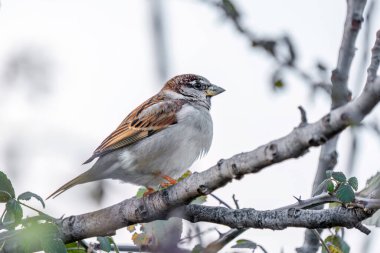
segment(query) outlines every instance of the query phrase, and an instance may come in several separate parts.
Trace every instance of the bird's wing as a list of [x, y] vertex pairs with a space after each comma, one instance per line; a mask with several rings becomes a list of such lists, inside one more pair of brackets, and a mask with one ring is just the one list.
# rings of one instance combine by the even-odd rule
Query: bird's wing
[[174, 100], [166, 101], [160, 96], [154, 96], [142, 104], [129, 114], [122, 122], [115, 131], [112, 132], [100, 145], [94, 152], [93, 154], [84, 164], [91, 162], [95, 158], [117, 149], [136, 143], [141, 140], [152, 135], [169, 126], [177, 123], [176, 113], [180, 110], [184, 103], [182, 100]]

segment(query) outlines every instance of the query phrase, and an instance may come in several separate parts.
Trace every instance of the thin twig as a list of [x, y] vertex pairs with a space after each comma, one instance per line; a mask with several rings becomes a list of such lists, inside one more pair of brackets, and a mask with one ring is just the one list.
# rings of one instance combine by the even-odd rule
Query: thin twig
[[308, 123], [307, 118], [306, 112], [304, 108], [300, 105], [301, 106], [298, 106], [299, 111], [300, 109], [301, 118], [301, 122], [299, 126], [301, 127], [307, 124]]
[[239, 201], [235, 198], [235, 194], [233, 194], [232, 197], [233, 200], [235, 205], [236, 209], [240, 209], [238, 202]]
[[319, 232], [315, 229], [311, 229], [311, 230], [314, 234], [319, 240], [325, 249], [328, 253], [331, 253], [329, 249], [322, 238], [321, 237]]
[[225, 206], [230, 209], [232, 209], [232, 207], [220, 198], [215, 195], [216, 194], [211, 193], [210, 195], [214, 198], [219, 201], [219, 203]]

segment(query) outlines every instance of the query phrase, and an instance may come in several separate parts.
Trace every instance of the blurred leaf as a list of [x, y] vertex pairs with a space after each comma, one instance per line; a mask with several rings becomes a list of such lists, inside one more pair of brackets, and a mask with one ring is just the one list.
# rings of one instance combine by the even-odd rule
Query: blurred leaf
[[15, 192], [11, 182], [6, 175], [6, 174], [1, 171], [0, 172], [0, 203], [5, 203], [10, 199], [9, 196], [10, 194], [11, 198], [14, 198], [15, 196]]
[[149, 239], [149, 247], [154, 249], [158, 247], [163, 248], [170, 248], [170, 246], [176, 245], [179, 241], [181, 237], [183, 226], [182, 219], [178, 218], [171, 218], [167, 220], [158, 220], [142, 224], [142, 230], [146, 233], [146, 238], [143, 239]]
[[324, 63], [318, 61], [316, 65], [317, 69], [323, 72], [326, 72], [327, 70], [327, 68]]
[[135, 232], [132, 236], [132, 240], [135, 245], [138, 246], [144, 246], [149, 245], [152, 239], [145, 233], [139, 233]]
[[27, 200], [27, 201], [31, 199], [32, 197], [36, 198], [42, 205], [44, 209], [45, 208], [45, 204], [42, 198], [38, 195], [34, 193], [28, 191], [26, 192], [25, 192], [19, 195], [17, 199], [20, 200]]
[[365, 188], [361, 190], [358, 194], [359, 195], [363, 197], [372, 198], [380, 198], [380, 172], [377, 172], [376, 174], [369, 179], [367, 180]]
[[346, 176], [345, 177], [344, 173], [340, 172], [332, 172], [332, 178], [333, 178], [337, 181], [343, 183], [347, 181]]
[[335, 188], [335, 186], [333, 182], [331, 181], [333, 180], [328, 180], [327, 183], [326, 188], [329, 193], [333, 193]]
[[180, 178], [178, 178], [177, 182], [179, 182], [185, 179], [186, 178], [187, 178], [193, 173], [189, 170], [187, 170], [183, 175], [182, 174]]
[[326, 172], [326, 176], [327, 178], [331, 178], [332, 176], [333, 171], [331, 170], [327, 170]]
[[[331, 253], [343, 253], [343, 252], [340, 248], [335, 245], [328, 243], [326, 244], [330, 252]], [[323, 248], [325, 251], [322, 250], [322, 252], [326, 252], [325, 248]]]
[[52, 237], [45, 237], [41, 242], [42, 249], [46, 252], [44, 253], [67, 253], [67, 251], [65, 245], [61, 239]]
[[87, 252], [85, 248], [84, 247], [79, 245], [78, 242], [74, 242], [70, 243], [65, 245], [65, 246], [68, 253], [85, 253]]
[[130, 232], [134, 232], [136, 229], [136, 224], [128, 226], [127, 225], [127, 230]]
[[21, 220], [23, 216], [23, 211], [21, 205], [14, 199], [10, 199], [6, 204], [6, 213], [4, 217], [4, 223], [8, 223], [12, 222], [17, 223], [13, 225], [17, 225]]
[[117, 253], [119, 253], [119, 251], [118, 247], [113, 238], [114, 237], [108, 237], [108, 238], [110, 242], [110, 243], [114, 245], [114, 251]]
[[199, 244], [198, 244], [192, 249], [191, 253], [199, 253], [203, 252], [204, 248]]
[[275, 80], [273, 84], [275, 89], [276, 87], [277, 89], [282, 88], [285, 86], [284, 82], [280, 79], [276, 80]]
[[235, 6], [231, 1], [232, 0], [222, 0], [223, 8], [227, 16], [231, 17], [234, 20], [236, 20], [240, 18], [240, 15]]
[[3, 220], [0, 222], [4, 223], [2, 224], [8, 228], [6, 229], [14, 229], [16, 226], [15, 221], [15, 217], [13, 213], [11, 212], [7, 212], [6, 210], [4, 217], [3, 215]]
[[140, 187], [137, 192], [136, 194], [136, 198], [139, 198], [137, 199], [144, 197], [144, 193], [148, 191], [149, 190], [145, 187]]
[[351, 186], [347, 184], [341, 184], [338, 188], [337, 192], [336, 193], [337, 198], [344, 203], [348, 203], [352, 202], [355, 198], [355, 195], [353, 190]]
[[332, 202], [328, 204], [329, 208], [341, 207], [343, 205], [340, 203], [336, 202]]
[[[328, 247], [331, 253], [349, 253], [350, 249], [349, 245], [339, 236], [335, 235], [329, 235], [324, 241]], [[327, 253], [326, 249], [323, 246], [322, 249], [322, 253]]]
[[363, 221], [363, 224], [367, 225], [372, 226], [380, 227], [380, 210], [377, 211], [369, 218]]
[[257, 244], [249, 240], [243, 239], [239, 239], [241, 240], [237, 240], [235, 245], [234, 245], [230, 248], [244, 248], [255, 249], [257, 248]]
[[198, 197], [191, 201], [190, 204], [197, 204], [199, 205], [205, 203], [207, 200], [207, 195], [202, 195]]
[[348, 179], [348, 183], [356, 192], [358, 189], [358, 181], [356, 177], [352, 177]]
[[100, 249], [107, 252], [110, 252], [112, 249], [110, 241], [108, 237], [97, 237], [97, 240], [100, 244]]
[[5, 203], [11, 199], [12, 199], [12, 197], [9, 192], [3, 191], [0, 190], [0, 203]]

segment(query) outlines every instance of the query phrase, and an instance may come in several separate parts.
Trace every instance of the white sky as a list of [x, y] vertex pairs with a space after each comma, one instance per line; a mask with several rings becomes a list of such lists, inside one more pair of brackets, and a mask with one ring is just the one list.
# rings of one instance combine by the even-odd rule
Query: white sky
[[[6, 60], [12, 53], [25, 48], [41, 49], [49, 60], [54, 74], [50, 94], [30, 100], [24, 88], [8, 88], [0, 82], [0, 168], [10, 175], [18, 193], [29, 190], [44, 196], [89, 167], [81, 165], [98, 145], [121, 121], [131, 110], [160, 89], [161, 85], [155, 71], [152, 34], [148, 1], [136, 0], [123, 1], [79, 0], [2, 0], [0, 12], [0, 74], [4, 69]], [[229, 22], [225, 21], [219, 10], [195, 0], [167, 0], [165, 8], [170, 76], [181, 73], [197, 73], [228, 90], [213, 100], [214, 138], [212, 148], [206, 157], [193, 165], [192, 170], [205, 170], [222, 158], [227, 158], [239, 152], [248, 151], [286, 134], [299, 124], [300, 117], [296, 106], [303, 105], [310, 121], [316, 121], [328, 111], [329, 103], [326, 96], [318, 94], [312, 102], [307, 84], [289, 75], [285, 92], [271, 91], [269, 74], [273, 69], [273, 61], [260, 50], [252, 50], [246, 40], [237, 33]], [[271, 0], [267, 1], [249, 0], [236, 0], [247, 26], [259, 35], [281, 35], [288, 32], [297, 46], [300, 66], [309, 72], [316, 60], [322, 60], [330, 69], [335, 66], [345, 17], [345, 1], [317, 0]], [[313, 149], [304, 157], [267, 168], [258, 174], [250, 175], [215, 192], [219, 196], [232, 204], [231, 197], [235, 192], [241, 206], [259, 209], [272, 209], [295, 202], [293, 196], [309, 197], [320, 149]], [[92, 183], [75, 187], [56, 199], [47, 202], [47, 212], [55, 216], [84, 213], [116, 203], [135, 194], [137, 187], [107, 180], [106, 200], [99, 205], [90, 200], [87, 191], [96, 186]], [[252, 230], [241, 235], [262, 245], [270, 252], [293, 252], [303, 241], [304, 229], [288, 229], [284, 231]], [[368, 131], [362, 138], [361, 147], [366, 150], [359, 155], [356, 172], [362, 188], [366, 179], [379, 170], [377, 158], [380, 151], [379, 137]], [[364, 235], [354, 229], [346, 233], [352, 252], [360, 252]], [[344, 170], [350, 136], [345, 132], [339, 143], [340, 160], [337, 169]], [[18, 156], [14, 164], [23, 170], [17, 172], [6, 167], [8, 159], [4, 153], [10, 145]], [[376, 10], [370, 40], [372, 46], [376, 29], [380, 22], [380, 18]], [[122, 242], [131, 236], [122, 229], [116, 238]], [[362, 36], [359, 36], [357, 56], [362, 54]], [[359, 62], [356, 56], [351, 77], [355, 75]], [[371, 252], [380, 252], [380, 245], [373, 245]], [[374, 229], [371, 236], [378, 237], [380, 233]], [[208, 204], [217, 205], [210, 197]], [[209, 239], [218, 237], [214, 232]], [[378, 108], [372, 115], [379, 114]], [[226, 247], [225, 252], [232, 252]]]

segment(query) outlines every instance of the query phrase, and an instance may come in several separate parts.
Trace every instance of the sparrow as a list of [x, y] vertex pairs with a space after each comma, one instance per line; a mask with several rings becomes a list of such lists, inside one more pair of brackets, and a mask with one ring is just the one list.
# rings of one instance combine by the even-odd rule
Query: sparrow
[[100, 145], [93, 153], [91, 157], [82, 164], [87, 164], [98, 158], [91, 168], [62, 186], [47, 198], [54, 198], [75, 185], [105, 179], [115, 179], [153, 189], [158, 186], [166, 180], [170, 182], [181, 175], [192, 165], [194, 161], [206, 154], [210, 148], [213, 136], [213, 122], [210, 114], [211, 98], [225, 91], [224, 89], [213, 84], [204, 77], [193, 74], [183, 74], [171, 78], [158, 93], [133, 110], [121, 123]]

